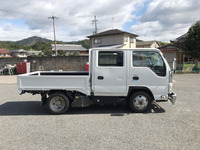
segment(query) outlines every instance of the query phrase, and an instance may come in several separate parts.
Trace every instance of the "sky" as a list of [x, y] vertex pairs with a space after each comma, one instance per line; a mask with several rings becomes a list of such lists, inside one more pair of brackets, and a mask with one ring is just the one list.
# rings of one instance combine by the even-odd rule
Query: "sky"
[[55, 0], [0, 0], [0, 41], [16, 41], [33, 36], [37, 36], [54, 40], [53, 31], [53, 26], [52, 19], [48, 19], [48, 17], [55, 16], [60, 18], [55, 20], [56, 35], [56, 39], [60, 41], [76, 41], [86, 39], [86, 37], [93, 34], [94, 28], [92, 21], [96, 14], [98, 32], [102, 32], [106, 30], [114, 29], [118, 29], [135, 34], [139, 35], [138, 39], [147, 41], [154, 40], [165, 42], [168, 42], [186, 33], [191, 26], [196, 22], [200, 20], [200, 0]]

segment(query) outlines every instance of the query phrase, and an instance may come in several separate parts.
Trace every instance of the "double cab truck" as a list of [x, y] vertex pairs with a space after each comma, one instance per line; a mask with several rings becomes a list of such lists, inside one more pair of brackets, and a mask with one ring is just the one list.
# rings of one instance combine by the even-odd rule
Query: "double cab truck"
[[42, 104], [46, 106], [50, 113], [55, 114], [62, 114], [67, 112], [70, 107], [86, 107], [92, 104], [101, 104], [99, 105], [114, 104], [122, 102], [127, 104], [133, 112], [141, 113], [150, 110], [153, 101], [164, 102], [170, 100], [174, 105], [176, 98], [176, 94], [172, 92], [172, 78], [173, 74], [166, 60], [160, 50], [156, 49], [137, 48], [135, 49], [111, 49], [95, 48], [89, 50], [89, 71], [38, 71], [20, 75], [17, 76], [18, 84], [18, 90], [19, 94], [27, 93], [40, 94]]

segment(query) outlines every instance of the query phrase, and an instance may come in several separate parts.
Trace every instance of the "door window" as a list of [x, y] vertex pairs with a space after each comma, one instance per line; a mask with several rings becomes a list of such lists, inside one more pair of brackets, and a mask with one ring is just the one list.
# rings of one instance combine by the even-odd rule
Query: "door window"
[[133, 66], [136, 67], [147, 67], [149, 68], [159, 76], [165, 76], [166, 74], [166, 69], [165, 64], [161, 56], [158, 52], [133, 52]]
[[121, 51], [101, 51], [99, 52], [98, 61], [98, 66], [123, 66], [123, 52]]

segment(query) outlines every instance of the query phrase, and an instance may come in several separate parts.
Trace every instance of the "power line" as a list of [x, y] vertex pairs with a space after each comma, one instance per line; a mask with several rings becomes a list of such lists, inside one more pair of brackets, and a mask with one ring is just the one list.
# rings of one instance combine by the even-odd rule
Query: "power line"
[[55, 19], [59, 19], [59, 17], [53, 16], [49, 17], [48, 18], [48, 19], [52, 19], [53, 20], [53, 24], [54, 38], [54, 42], [55, 52], [56, 57], [57, 55], [57, 51], [56, 44], [56, 40], [55, 27]]

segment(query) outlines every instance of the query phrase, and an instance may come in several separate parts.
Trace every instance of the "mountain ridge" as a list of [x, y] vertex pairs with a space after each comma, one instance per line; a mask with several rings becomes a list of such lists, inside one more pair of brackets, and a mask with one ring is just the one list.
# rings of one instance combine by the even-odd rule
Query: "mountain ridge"
[[[34, 49], [37, 50], [35, 49], [41, 48], [42, 44], [43, 46], [48, 45], [55, 43], [54, 42], [54, 41], [44, 38], [36, 36], [31, 36], [33, 37], [29, 37], [18, 41], [0, 41], [0, 48], [1, 48], [9, 50], [16, 49], [22, 49], [20, 48], [28, 50], [30, 49]], [[76, 44], [81, 45], [85, 48], [88, 49], [90, 48], [90, 44], [88, 39], [83, 39], [85, 40], [73, 41], [69, 42], [57, 41], [57, 44]], [[38, 46], [39, 44], [39, 47]]]
[[36, 36], [31, 36], [33, 37], [29, 37], [18, 41], [14, 42], [15, 44], [25, 46], [32, 46], [38, 42], [53, 42], [53, 41], [48, 39]]

